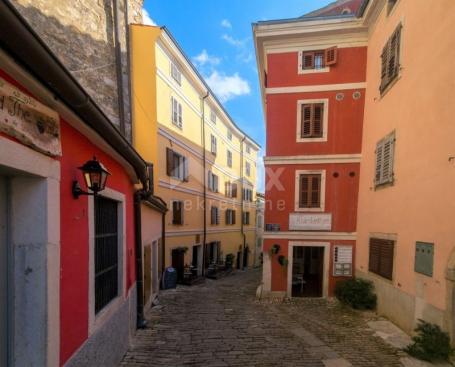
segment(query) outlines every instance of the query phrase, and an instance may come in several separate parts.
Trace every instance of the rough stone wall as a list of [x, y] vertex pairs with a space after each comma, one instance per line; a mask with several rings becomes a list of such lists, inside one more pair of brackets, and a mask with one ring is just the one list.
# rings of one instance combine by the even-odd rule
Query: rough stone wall
[[[117, 69], [116, 65], [114, 4], [114, 0], [11, 0], [14, 5], [48, 46], [79, 82], [108, 117], [115, 126], [120, 127], [120, 116]], [[126, 136], [129, 140], [131, 136], [131, 125], [127, 35], [125, 7], [125, 1], [128, 5], [128, 16], [129, 22], [142, 22], [142, 0], [118, 0], [121, 58], [120, 56], [123, 85], [123, 104], [125, 113], [124, 117]]]

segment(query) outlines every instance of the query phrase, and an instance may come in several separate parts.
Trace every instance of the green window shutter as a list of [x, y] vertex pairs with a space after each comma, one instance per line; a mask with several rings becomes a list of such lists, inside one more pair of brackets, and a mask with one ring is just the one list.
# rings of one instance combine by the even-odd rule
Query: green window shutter
[[381, 141], [377, 143], [376, 150], [376, 155], [375, 176], [375, 186], [379, 185], [383, 182], [381, 180], [382, 176], [383, 156], [383, 140], [381, 140]]
[[433, 243], [420, 242], [416, 242], [415, 257], [415, 272], [423, 274], [432, 277], [433, 273], [434, 246]]

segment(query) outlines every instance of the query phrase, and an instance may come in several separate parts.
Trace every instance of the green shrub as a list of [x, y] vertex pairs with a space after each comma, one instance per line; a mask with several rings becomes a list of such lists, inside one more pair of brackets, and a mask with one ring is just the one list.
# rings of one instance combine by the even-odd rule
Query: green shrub
[[355, 309], [375, 309], [376, 305], [377, 298], [373, 291], [373, 282], [362, 279], [348, 279], [350, 280], [341, 281], [336, 284], [335, 291], [335, 295], [341, 302], [350, 306]]
[[404, 349], [410, 355], [419, 359], [432, 362], [441, 361], [448, 361], [450, 356], [452, 355], [454, 351], [450, 344], [450, 339], [448, 334], [442, 331], [438, 325], [428, 323], [419, 319], [419, 323], [415, 330], [417, 335], [412, 338], [413, 343], [408, 346]]

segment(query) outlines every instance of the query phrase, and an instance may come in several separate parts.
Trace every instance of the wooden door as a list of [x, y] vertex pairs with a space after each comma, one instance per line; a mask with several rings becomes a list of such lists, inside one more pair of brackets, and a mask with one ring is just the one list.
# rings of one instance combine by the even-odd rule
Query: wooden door
[[8, 353], [7, 334], [8, 333], [7, 328], [8, 312], [7, 307], [8, 303], [7, 290], [8, 268], [7, 257], [8, 253], [7, 246], [7, 183], [4, 177], [0, 176], [0, 301], [0, 366], [7, 366]]
[[144, 279], [144, 305], [145, 303], [146, 305], [150, 298], [151, 292], [151, 245], [148, 245], [144, 246], [144, 267], [143, 265], [144, 271], [143, 277]]

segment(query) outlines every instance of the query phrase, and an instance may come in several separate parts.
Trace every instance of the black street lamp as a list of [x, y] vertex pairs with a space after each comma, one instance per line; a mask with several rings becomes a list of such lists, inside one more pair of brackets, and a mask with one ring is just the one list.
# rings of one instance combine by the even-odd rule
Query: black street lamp
[[105, 189], [105, 187], [108, 175], [110, 175], [109, 171], [104, 167], [104, 165], [97, 160], [95, 156], [93, 159], [88, 161], [82, 166], [77, 168], [83, 172], [85, 182], [87, 187], [91, 192], [87, 192], [82, 190], [77, 180], [73, 181], [72, 190], [73, 196], [76, 200], [80, 195], [97, 195], [101, 191]]

